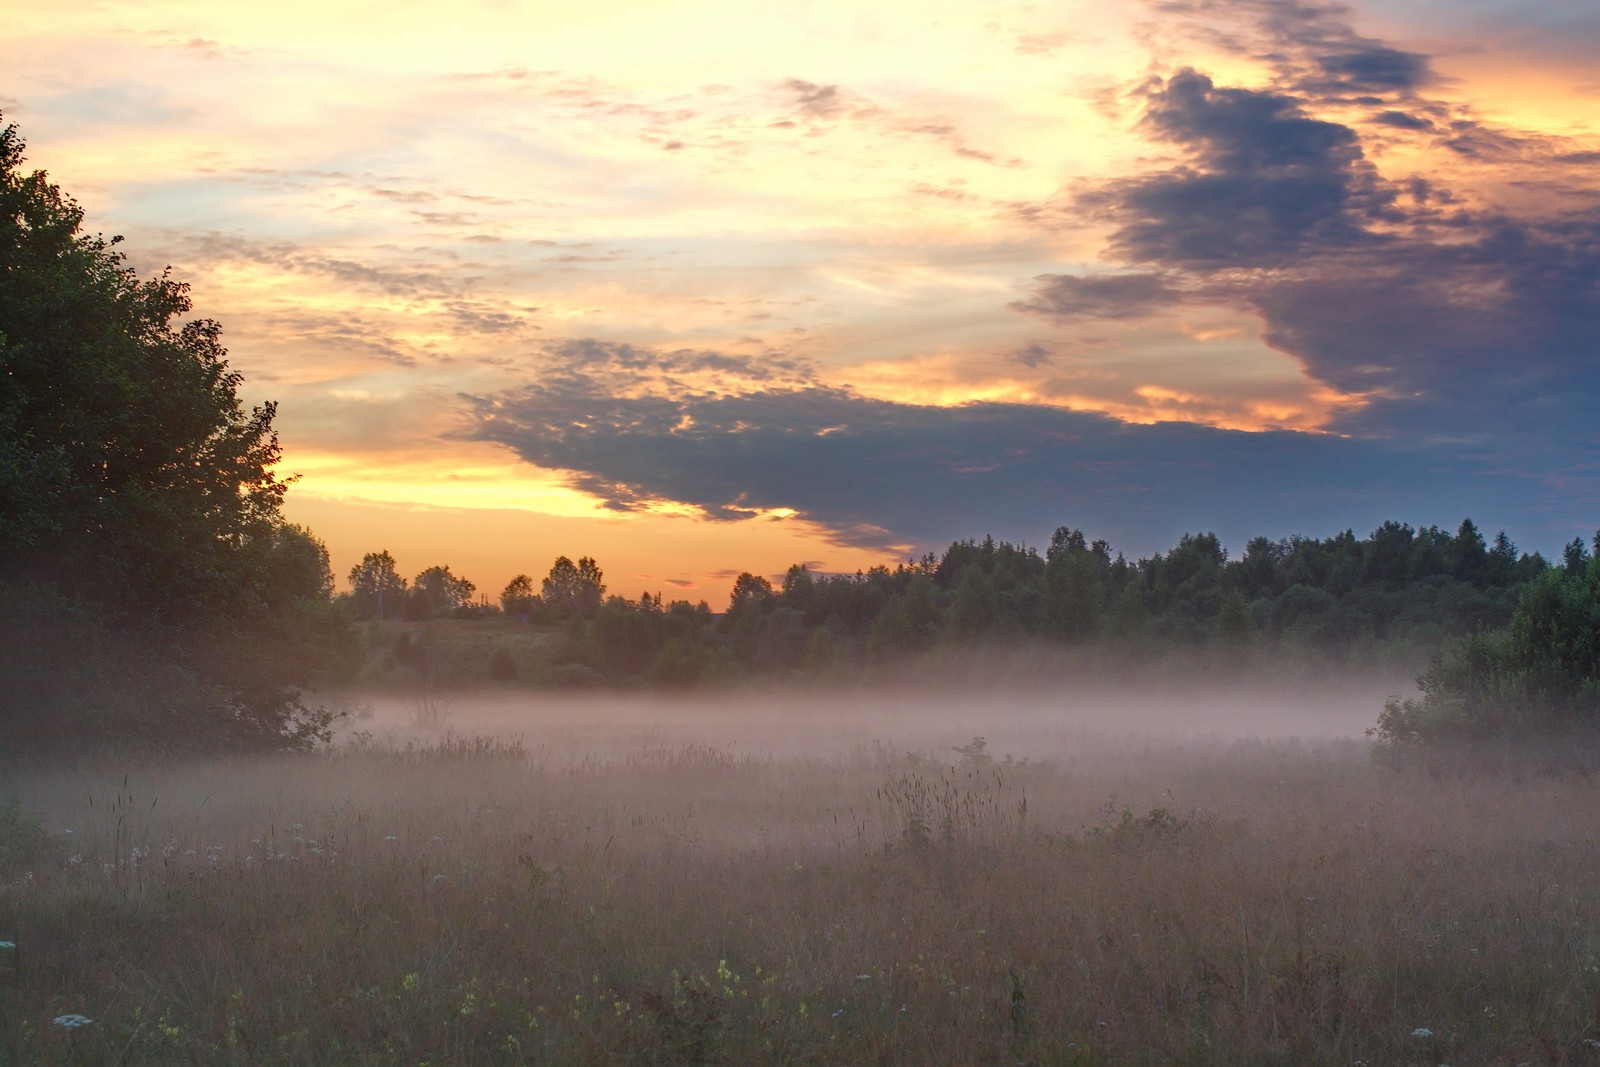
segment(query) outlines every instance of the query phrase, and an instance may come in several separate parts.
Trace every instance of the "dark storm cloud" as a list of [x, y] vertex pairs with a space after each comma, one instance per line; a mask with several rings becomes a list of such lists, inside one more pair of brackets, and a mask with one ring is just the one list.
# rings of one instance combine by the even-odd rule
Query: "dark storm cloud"
[[1398, 49], [1355, 32], [1350, 23], [1350, 6], [1314, 0], [1158, 0], [1152, 5], [1169, 28], [1260, 64], [1275, 73], [1278, 87], [1304, 97], [1373, 102], [1410, 96], [1437, 80], [1427, 55]]
[[1600, 392], [1600, 212], [1542, 223], [1502, 218], [1470, 224], [1455, 242], [1416, 240], [1385, 248], [1380, 254], [1324, 262], [1302, 276], [1267, 279], [1248, 294], [1265, 321], [1267, 342], [1305, 360], [1312, 374], [1345, 390], [1382, 392], [1376, 404], [1349, 424], [1371, 431], [1554, 435], [1593, 442], [1593, 405]]
[[[1266, 342], [1302, 362], [1312, 377], [1370, 398], [1366, 407], [1341, 419], [1338, 429], [1399, 439], [1481, 441], [1498, 435], [1502, 451], [1530, 456], [1558, 438], [1570, 448], [1594, 447], [1593, 408], [1600, 395], [1600, 210], [1595, 206], [1592, 145], [1498, 127], [1422, 94], [1433, 79], [1425, 59], [1350, 32], [1345, 8], [1316, 3], [1173, 0], [1162, 11], [1211, 21], [1243, 11], [1246, 25], [1226, 46], [1273, 63], [1279, 75], [1267, 90], [1220, 86], [1204, 73], [1187, 68], [1145, 87], [1142, 128], [1153, 141], [1176, 149], [1179, 158], [1168, 167], [1074, 191], [1071, 207], [1112, 224], [1105, 257], [1121, 274], [1044, 276], [1014, 308], [1060, 324], [1089, 315], [1107, 318], [1144, 316], [1178, 300], [1233, 307], [1260, 316]], [[1538, 213], [1473, 203], [1433, 176], [1381, 175], [1366, 156], [1362, 137], [1380, 130], [1387, 141], [1408, 138], [1511, 170], [1541, 189]], [[1014, 216], [1046, 227], [1061, 208], [1049, 200]], [[1363, 92], [1371, 126], [1353, 125], [1346, 106]], [[1558, 449], [1543, 460], [1571, 470], [1582, 457]], [[1120, 291], [1100, 278], [1151, 278]], [[1337, 103], [1339, 122], [1322, 109]]]
[[[927, 549], [988, 530], [1005, 537], [1040, 540], [1062, 522], [1084, 527], [1136, 552], [1158, 548], [1186, 529], [1208, 528], [1236, 541], [1263, 531], [1331, 530], [1401, 516], [1452, 516], [1488, 476], [1484, 464], [1420, 448], [1285, 432], [1241, 433], [1185, 424], [1129, 425], [1104, 416], [1021, 405], [982, 404], [940, 409], [889, 402], [815, 384], [730, 393], [618, 396], [620, 364], [610, 362], [596, 375], [577, 361], [553, 364], [537, 383], [489, 395], [464, 397], [474, 425], [465, 436], [503, 444], [537, 466], [570, 472], [571, 484], [624, 512], [660, 499], [692, 504], [718, 521], [739, 521], [762, 509], [789, 508], [831, 529], [839, 542], [881, 549], [908, 543]], [[1518, 508], [1533, 509], [1535, 479], [1511, 492]]]
[[[1143, 315], [1181, 298], [1210, 300], [1252, 310], [1263, 318], [1267, 343], [1302, 360], [1310, 374], [1345, 391], [1372, 393], [1378, 402], [1359, 419], [1365, 430], [1440, 432], [1453, 426], [1548, 427], [1552, 417], [1573, 428], [1589, 417], [1571, 390], [1593, 396], [1600, 306], [1600, 213], [1591, 206], [1540, 219], [1459, 209], [1450, 193], [1424, 181], [1385, 182], [1366, 161], [1354, 129], [1310, 117], [1303, 103], [1281, 94], [1220, 88], [1195, 71], [1182, 71], [1150, 94], [1146, 125], [1156, 136], [1186, 148], [1189, 160], [1169, 170], [1112, 183], [1081, 198], [1115, 223], [1108, 257], [1148, 272], [1120, 276], [1138, 283], [1056, 276], [1012, 307], [1061, 322], [1086, 314], [1108, 317]], [[1523, 151], [1523, 140], [1458, 122], [1446, 144], [1463, 153], [1502, 156]], [[1562, 166], [1548, 160], [1537, 171], [1548, 181]]]
[[1150, 91], [1143, 125], [1153, 136], [1186, 150], [1188, 161], [1166, 172], [1115, 182], [1082, 197], [1079, 203], [1120, 223], [1111, 240], [1115, 257], [1138, 263], [1169, 263], [1198, 268], [1273, 266], [1307, 250], [1350, 245], [1366, 237], [1365, 222], [1385, 212], [1392, 197], [1364, 158], [1358, 137], [1347, 126], [1310, 117], [1296, 99], [1277, 93], [1217, 87], [1209, 76], [1186, 69]]

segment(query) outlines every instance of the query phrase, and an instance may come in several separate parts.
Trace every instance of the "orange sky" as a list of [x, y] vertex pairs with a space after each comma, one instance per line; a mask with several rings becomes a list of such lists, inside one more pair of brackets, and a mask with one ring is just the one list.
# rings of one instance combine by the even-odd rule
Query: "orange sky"
[[[228, 4], [151, 1], [21, 7], [9, 13], [0, 106], [28, 139], [30, 156], [88, 208], [90, 228], [125, 234], [133, 263], [190, 281], [198, 313], [219, 319], [249, 399], [277, 399], [287, 470], [299, 473], [287, 511], [327, 540], [340, 578], [364, 551], [389, 548], [407, 575], [444, 562], [492, 596], [516, 571], [541, 576], [557, 554], [597, 556], [615, 593], [662, 592], [721, 605], [737, 571], [779, 574], [792, 562], [848, 571], [935, 547], [892, 527], [870, 547], [782, 507], [742, 521], [712, 521], [681, 500], [610, 510], [566, 470], [537, 468], [503, 445], [469, 439], [461, 395], [485, 396], [543, 379], [554, 347], [576, 339], [652, 352], [721, 352], [772, 369], [770, 378], [712, 368], [629, 379], [634, 400], [685, 389], [736, 396], [806, 383], [892, 404], [949, 407], [981, 401], [1102, 413], [1134, 425], [1176, 421], [1236, 429], [1326, 431], [1371, 397], [1309, 374], [1305, 361], [1269, 342], [1257, 311], [1214, 296], [1139, 315], [1062, 324], [1021, 308], [1040, 275], [1119, 273], [1105, 257], [1112, 221], [1049, 208], [1080, 189], [1180, 158], [1141, 124], [1140, 86], [1190, 65], [1227, 84], [1261, 89], [1275, 77], [1269, 64], [1222, 42], [1270, 4], [1219, 5], [1220, 15], [1179, 20], [1140, 5], [810, 2], [779, 8], [741, 3]], [[1353, 29], [1435, 57], [1430, 100], [1581, 146], [1593, 140], [1597, 79], [1584, 48], [1543, 49], [1563, 28], [1538, 23], [1507, 37], [1519, 7], [1485, 2], [1461, 6], [1414, 3], [1345, 12]], [[1492, 158], [1469, 162], [1424, 143], [1372, 135], [1366, 152], [1387, 179], [1448, 171], [1460, 195], [1514, 199], [1526, 174]], [[996, 532], [1042, 542], [1049, 529]], [[969, 533], [981, 537], [991, 516], [972, 514]]]

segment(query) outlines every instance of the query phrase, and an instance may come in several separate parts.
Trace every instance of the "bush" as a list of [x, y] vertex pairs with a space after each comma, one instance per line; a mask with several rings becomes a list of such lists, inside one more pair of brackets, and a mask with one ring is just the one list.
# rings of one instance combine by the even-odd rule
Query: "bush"
[[1600, 565], [1592, 562], [1578, 575], [1551, 569], [1530, 584], [1507, 630], [1478, 633], [1444, 648], [1418, 680], [1419, 699], [1389, 699], [1372, 734], [1389, 747], [1435, 742], [1472, 741], [1565, 733], [1600, 726]]

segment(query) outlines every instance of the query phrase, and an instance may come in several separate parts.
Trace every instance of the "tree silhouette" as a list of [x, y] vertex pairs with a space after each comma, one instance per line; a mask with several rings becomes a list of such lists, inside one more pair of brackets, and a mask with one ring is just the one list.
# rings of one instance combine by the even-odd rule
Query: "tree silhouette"
[[536, 595], [531, 578], [525, 574], [518, 574], [509, 581], [500, 594], [501, 609], [506, 615], [515, 617], [528, 615], [532, 612]]
[[561, 617], [590, 619], [599, 611], [606, 589], [601, 569], [592, 557], [582, 557], [575, 565], [568, 557], [562, 556], [557, 558], [543, 582], [541, 596], [546, 605]]
[[359, 617], [379, 620], [400, 615], [407, 586], [405, 580], [399, 576], [393, 556], [386, 549], [376, 553], [370, 552], [349, 573], [353, 607]]

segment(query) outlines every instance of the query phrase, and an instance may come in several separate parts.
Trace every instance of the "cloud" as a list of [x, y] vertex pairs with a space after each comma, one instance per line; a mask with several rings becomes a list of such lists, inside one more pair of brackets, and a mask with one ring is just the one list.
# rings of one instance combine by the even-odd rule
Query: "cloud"
[[[1169, 14], [1210, 18], [1242, 10], [1248, 25], [1225, 43], [1236, 52], [1271, 55], [1280, 74], [1275, 88], [1234, 88], [1189, 67], [1146, 85], [1141, 129], [1151, 141], [1177, 150], [1175, 162], [1136, 175], [1078, 187], [1068, 208], [1111, 224], [1104, 254], [1113, 272], [1040, 275], [1028, 296], [1009, 306], [1059, 325], [1091, 318], [1137, 318], [1178, 303], [1222, 306], [1258, 316], [1266, 343], [1298, 361], [1312, 379], [1368, 399], [1331, 426], [1344, 432], [1418, 441], [1452, 440], [1524, 457], [1537, 454], [1571, 469], [1573, 453], [1546, 453], [1552, 441], [1593, 442], [1593, 407], [1600, 398], [1600, 365], [1592, 355], [1600, 327], [1600, 215], [1592, 172], [1593, 144], [1496, 127], [1419, 94], [1434, 81], [1425, 58], [1353, 34], [1339, 6], [1260, 1], [1222, 7], [1207, 0], [1176, 0], [1161, 6]], [[1505, 169], [1507, 184], [1535, 181], [1542, 195], [1511, 206], [1449, 188], [1440, 174], [1383, 176], [1368, 157], [1364, 142], [1380, 130], [1385, 137]], [[1357, 91], [1405, 103], [1368, 112], [1370, 128], [1352, 124], [1349, 94]], [[1019, 208], [1013, 216], [1047, 229], [1064, 208], [1057, 199]]]
[[395, 297], [444, 299], [458, 296], [465, 291], [470, 280], [448, 271], [411, 266], [397, 267], [364, 262], [286, 241], [264, 240], [213, 232], [176, 237], [173, 243], [191, 263], [214, 268], [221, 265], [253, 264], [282, 272], [330, 281], [363, 292]]
[[780, 83], [780, 87], [790, 95], [793, 103], [801, 114], [814, 119], [834, 119], [844, 117], [859, 117], [877, 111], [872, 105], [836, 85], [822, 85], [795, 78], [789, 78]]
[[1180, 301], [1183, 294], [1171, 286], [1161, 273], [1129, 273], [1083, 276], [1047, 274], [1035, 278], [1036, 285], [1030, 298], [1010, 304], [1013, 309], [1044, 318], [1060, 325], [1086, 318], [1121, 319], [1141, 317]]
[[1011, 362], [1031, 369], [1052, 363], [1054, 359], [1054, 353], [1052, 349], [1038, 342], [1030, 343], [1008, 354], [1006, 358]]
[[942, 145], [958, 158], [1005, 168], [1018, 168], [1026, 165], [1022, 159], [1002, 156], [971, 146], [957, 123], [948, 118], [907, 115], [892, 107], [878, 103], [841, 85], [815, 83], [791, 77], [776, 86], [792, 110], [788, 116], [767, 124], [771, 129], [795, 129], [805, 124], [808, 136], [817, 136], [838, 124], [850, 123], [884, 136], [900, 139], [927, 140]]
[[1341, 101], [1404, 98], [1439, 81], [1427, 55], [1396, 48], [1358, 33], [1350, 26], [1351, 8], [1343, 3], [1318, 0], [1158, 0], [1153, 5], [1167, 33], [1199, 39], [1212, 48], [1250, 60], [1274, 72], [1279, 89], [1307, 97]]
[[1379, 124], [1414, 131], [1430, 130], [1434, 128], [1434, 123], [1426, 117], [1417, 116], [1400, 111], [1390, 109], [1382, 112], [1373, 117], [1373, 121]]
[[1356, 423], [1367, 430], [1546, 435], [1579, 432], [1592, 425], [1592, 405], [1600, 392], [1600, 372], [1593, 355], [1600, 320], [1600, 212], [1591, 211], [1543, 222], [1503, 217], [1472, 220], [1451, 241], [1411, 240], [1370, 255], [1333, 258], [1300, 276], [1265, 279], [1248, 294], [1266, 322], [1268, 342], [1303, 359], [1314, 375], [1343, 389], [1372, 389], [1385, 395]]
[[[948, 409], [878, 400], [818, 383], [751, 385], [745, 392], [683, 389], [688, 367], [707, 354], [663, 354], [587, 341], [558, 353], [538, 380], [517, 388], [462, 398], [473, 424], [462, 436], [502, 444], [538, 467], [569, 472], [570, 484], [624, 513], [667, 501], [693, 506], [715, 522], [740, 522], [787, 508], [832, 530], [837, 542], [874, 549], [933, 548], [984, 529], [1012, 538], [1042, 538], [1061, 522], [1082, 526], [1142, 552], [1187, 529], [1210, 528], [1236, 540], [1262, 531], [1325, 530], [1400, 516], [1450, 515], [1485, 476], [1485, 463], [1438, 448], [1287, 432], [1245, 433], [1184, 424], [1130, 425], [1106, 416], [1017, 404], [974, 404]], [[1531, 521], [1539, 516], [1544, 483], [1530, 475], [1499, 493]], [[677, 389], [640, 388], [665, 366], [680, 383]]]
[[1427, 58], [1415, 53], [1406, 52], [1383, 46], [1373, 45], [1316, 57], [1319, 68], [1338, 84], [1356, 91], [1371, 93], [1401, 92], [1422, 88], [1433, 80]]
[[1170, 171], [1113, 182], [1080, 198], [1080, 203], [1118, 224], [1110, 242], [1115, 257], [1138, 263], [1167, 263], [1199, 268], [1275, 266], [1307, 250], [1354, 244], [1367, 236], [1363, 223], [1383, 213], [1393, 197], [1364, 158], [1358, 137], [1347, 126], [1310, 117], [1299, 100], [1282, 94], [1216, 86], [1210, 77], [1187, 68], [1149, 91], [1143, 125], [1155, 138], [1177, 144], [1190, 158]]

